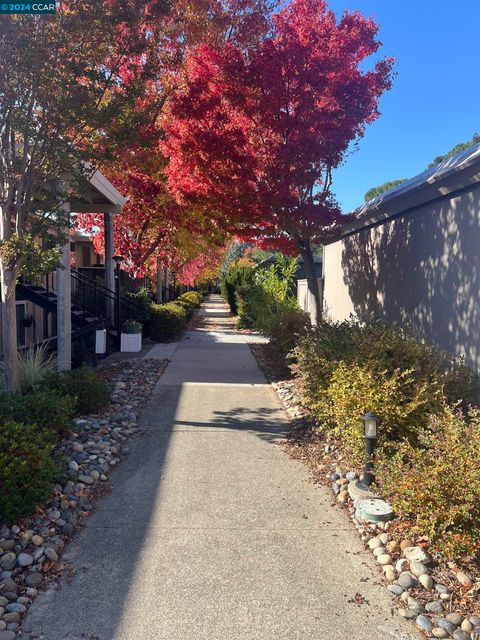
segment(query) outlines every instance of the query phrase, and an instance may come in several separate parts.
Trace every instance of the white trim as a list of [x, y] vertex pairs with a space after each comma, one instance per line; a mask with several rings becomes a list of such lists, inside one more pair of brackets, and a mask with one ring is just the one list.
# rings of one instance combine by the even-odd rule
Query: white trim
[[100, 171], [96, 170], [89, 179], [89, 183], [111, 203], [111, 204], [123, 207], [127, 201], [126, 199]]

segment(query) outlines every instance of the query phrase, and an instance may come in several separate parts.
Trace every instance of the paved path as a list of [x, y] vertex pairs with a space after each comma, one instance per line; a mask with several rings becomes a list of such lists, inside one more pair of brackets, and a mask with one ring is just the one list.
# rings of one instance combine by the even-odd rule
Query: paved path
[[[275, 394], [258, 369], [243, 336], [227, 325], [225, 306], [213, 295], [202, 311], [208, 322], [181, 341], [167, 370], [158, 383], [151, 405], [144, 413], [141, 424], [143, 432], [131, 442], [131, 454], [112, 475], [113, 493], [101, 501], [87, 528], [69, 547], [65, 557], [77, 570], [73, 582], [39, 596], [23, 626], [44, 640], [384, 640], [388, 638], [413, 638], [412, 626], [405, 627], [412, 635], [386, 633], [404, 621], [391, 618], [390, 601], [378, 581], [378, 573], [341, 510], [332, 506], [329, 492], [310, 483], [304, 466], [289, 459], [275, 442], [288, 426]], [[358, 592], [369, 602], [358, 606], [352, 601]], [[208, 330], [209, 322], [219, 323], [219, 331]]]

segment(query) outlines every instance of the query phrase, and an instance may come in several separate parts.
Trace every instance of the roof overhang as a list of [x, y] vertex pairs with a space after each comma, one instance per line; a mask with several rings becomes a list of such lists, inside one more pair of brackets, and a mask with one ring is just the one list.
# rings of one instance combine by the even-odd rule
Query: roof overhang
[[94, 170], [90, 177], [86, 178], [82, 189], [81, 196], [70, 198], [70, 210], [74, 213], [107, 213], [120, 214], [127, 200], [100, 171]]
[[327, 243], [329, 244], [365, 229], [381, 224], [390, 219], [413, 211], [430, 202], [447, 197], [451, 197], [456, 193], [480, 184], [480, 144], [477, 144], [416, 176], [366, 203], [352, 212], [355, 219], [343, 229], [340, 237]]

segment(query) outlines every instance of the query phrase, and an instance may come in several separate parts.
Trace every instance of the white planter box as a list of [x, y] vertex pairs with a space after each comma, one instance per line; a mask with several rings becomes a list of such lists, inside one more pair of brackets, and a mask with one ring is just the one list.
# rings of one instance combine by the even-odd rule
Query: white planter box
[[121, 352], [137, 352], [141, 351], [142, 347], [142, 333], [134, 334], [129, 334], [121, 333]]

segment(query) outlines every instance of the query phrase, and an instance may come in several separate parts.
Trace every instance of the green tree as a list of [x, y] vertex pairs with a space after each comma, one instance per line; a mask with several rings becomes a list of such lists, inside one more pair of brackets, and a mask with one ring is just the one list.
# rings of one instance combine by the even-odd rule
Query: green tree
[[386, 182], [378, 186], [370, 188], [364, 195], [364, 201], [367, 202], [393, 188], [401, 184], [407, 180], [406, 178], [404, 179], [398, 179]]
[[480, 134], [474, 133], [470, 141], [460, 143], [455, 146], [446, 153], [435, 157], [433, 161], [429, 164], [427, 168], [433, 167], [456, 154], [480, 142]]
[[[115, 0], [108, 2], [63, 0], [54, 15], [3, 15], [0, 31], [0, 271], [4, 365], [7, 389], [14, 391], [19, 388], [16, 336], [15, 286], [19, 276], [34, 268], [53, 268], [59, 256], [58, 246], [66, 241], [69, 221], [64, 207], [72, 196], [79, 195], [80, 186], [109, 146], [114, 122], [120, 122], [133, 108], [149, 75], [155, 50], [155, 17], [163, 8], [163, 2], [151, 4], [140, 0], [125, 3]], [[38, 236], [44, 239], [43, 247], [37, 240]]]

